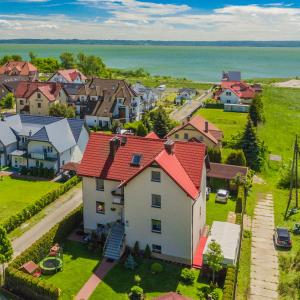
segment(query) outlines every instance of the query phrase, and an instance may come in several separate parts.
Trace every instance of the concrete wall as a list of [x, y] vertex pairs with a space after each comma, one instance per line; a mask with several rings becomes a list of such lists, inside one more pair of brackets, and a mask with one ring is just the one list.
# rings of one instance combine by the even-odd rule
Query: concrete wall
[[[145, 248], [148, 243], [151, 248], [154, 243], [162, 246], [162, 255], [156, 255], [159, 257], [190, 264], [192, 260], [192, 204], [193, 202], [179, 186], [165, 173], [161, 169], [149, 167], [127, 184], [124, 189], [125, 207], [125, 223], [126, 243], [133, 248], [135, 242], [138, 241], [141, 249]], [[156, 194], [161, 195], [161, 208], [155, 208], [151, 207], [151, 194]], [[153, 233], [151, 226], [151, 219], [161, 220], [162, 229], [161, 233]], [[151, 181], [151, 170], [161, 171], [161, 183]]]
[[249, 112], [250, 107], [249, 105], [235, 104], [224, 104], [224, 111], [233, 112]]

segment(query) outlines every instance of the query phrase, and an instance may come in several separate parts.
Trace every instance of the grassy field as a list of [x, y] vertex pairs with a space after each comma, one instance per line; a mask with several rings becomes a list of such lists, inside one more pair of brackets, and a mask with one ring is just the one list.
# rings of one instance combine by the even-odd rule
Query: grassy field
[[193, 299], [199, 299], [199, 289], [207, 285], [200, 278], [200, 274], [199, 270], [196, 270], [197, 274], [197, 278], [194, 284], [190, 286], [185, 285], [180, 282], [180, 274], [183, 267], [178, 265], [168, 263], [160, 261], [159, 262], [163, 267], [163, 272], [158, 274], [153, 274], [150, 269], [151, 264], [157, 260], [145, 260], [139, 259], [137, 268], [134, 270], [126, 270], [122, 263], [120, 263], [109, 272], [93, 293], [90, 300], [96, 300], [100, 299], [107, 300], [113, 299], [118, 300], [128, 299], [128, 294], [132, 286], [135, 285], [134, 280], [134, 275], [138, 274], [141, 278], [141, 286], [146, 294], [146, 299], [153, 299], [161, 294], [173, 291], [179, 291], [184, 295]]
[[3, 176], [2, 180], [0, 180], [0, 220], [4, 220], [17, 212], [22, 210], [23, 208], [37, 200], [43, 195], [58, 185], [58, 183], [56, 183], [45, 181], [31, 181], [27, 180], [13, 179], [7, 176]]
[[62, 271], [50, 276], [42, 276], [41, 280], [46, 280], [62, 290], [62, 294], [60, 299], [65, 300], [72, 300], [92, 274], [93, 271], [97, 266], [99, 264], [100, 254], [89, 251], [86, 244], [78, 243], [80, 242], [67, 241], [63, 246], [63, 263], [64, 263]]

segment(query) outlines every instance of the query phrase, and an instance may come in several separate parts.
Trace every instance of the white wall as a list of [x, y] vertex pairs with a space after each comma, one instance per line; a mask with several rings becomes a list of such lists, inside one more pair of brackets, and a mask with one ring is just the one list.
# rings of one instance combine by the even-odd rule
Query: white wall
[[[117, 205], [112, 203], [113, 197], [111, 191], [117, 187], [121, 182], [105, 180], [104, 183], [104, 191], [100, 191], [96, 190], [96, 179], [92, 177], [83, 177], [82, 183], [83, 199], [83, 203], [84, 211], [83, 209], [84, 227], [85, 231], [89, 231], [97, 229], [97, 224], [105, 224], [110, 223], [116, 221], [121, 218], [121, 213], [122, 205]], [[96, 201], [105, 202], [105, 214], [96, 213]], [[115, 208], [116, 210], [112, 212], [111, 208]]]
[[[125, 215], [125, 223], [126, 243], [132, 247], [136, 241], [139, 241], [141, 249], [145, 248], [148, 243], [151, 248], [152, 244], [157, 244], [162, 246], [162, 254], [174, 258], [180, 258], [186, 262], [191, 264], [192, 256], [192, 243], [191, 239], [192, 233], [192, 201], [180, 187], [165, 173], [161, 169], [149, 167], [128, 183], [124, 189]], [[160, 234], [151, 232], [151, 219], [161, 220], [162, 231]], [[155, 208], [151, 207], [151, 194], [157, 194], [161, 195], [161, 208]], [[161, 183], [151, 182], [151, 170], [161, 171]]]
[[79, 137], [77, 143], [77, 144], [74, 148], [71, 159], [72, 162], [80, 162], [82, 158], [84, 152], [89, 139], [89, 133], [87, 129], [83, 126]]
[[[236, 104], [240, 103], [240, 98], [234, 93], [229, 89], [225, 89], [221, 94], [220, 97], [220, 101], [223, 103], [227, 103]], [[230, 95], [227, 95], [227, 93], [230, 93]]]
[[102, 125], [99, 125], [99, 122], [103, 124], [102, 126], [106, 124], [108, 124], [108, 128], [109, 127], [111, 126], [111, 122], [109, 117], [102, 117], [92, 116], [86, 115], [85, 118], [86, 123], [89, 127], [100, 126]]

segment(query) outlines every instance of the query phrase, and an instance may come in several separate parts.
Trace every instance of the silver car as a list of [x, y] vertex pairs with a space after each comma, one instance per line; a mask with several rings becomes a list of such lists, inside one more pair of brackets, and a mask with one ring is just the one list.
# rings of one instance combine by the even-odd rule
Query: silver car
[[222, 203], [227, 203], [227, 201], [229, 197], [229, 191], [228, 191], [224, 189], [219, 189], [217, 192], [216, 196], [216, 200], [214, 201]]

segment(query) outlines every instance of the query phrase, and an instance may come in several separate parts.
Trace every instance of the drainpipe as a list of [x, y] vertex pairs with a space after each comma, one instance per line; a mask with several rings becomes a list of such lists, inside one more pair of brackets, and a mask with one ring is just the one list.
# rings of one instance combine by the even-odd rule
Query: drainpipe
[[192, 240], [192, 247], [191, 251], [192, 257], [191, 255], [192, 259], [192, 266], [193, 264], [194, 258], [193, 253], [194, 255], [193, 248], [193, 243], [194, 245], [193, 240], [193, 226], [194, 228], [193, 223], [193, 218], [194, 206], [196, 202], [194, 201], [193, 200], [192, 209], [192, 238], [191, 236]]

